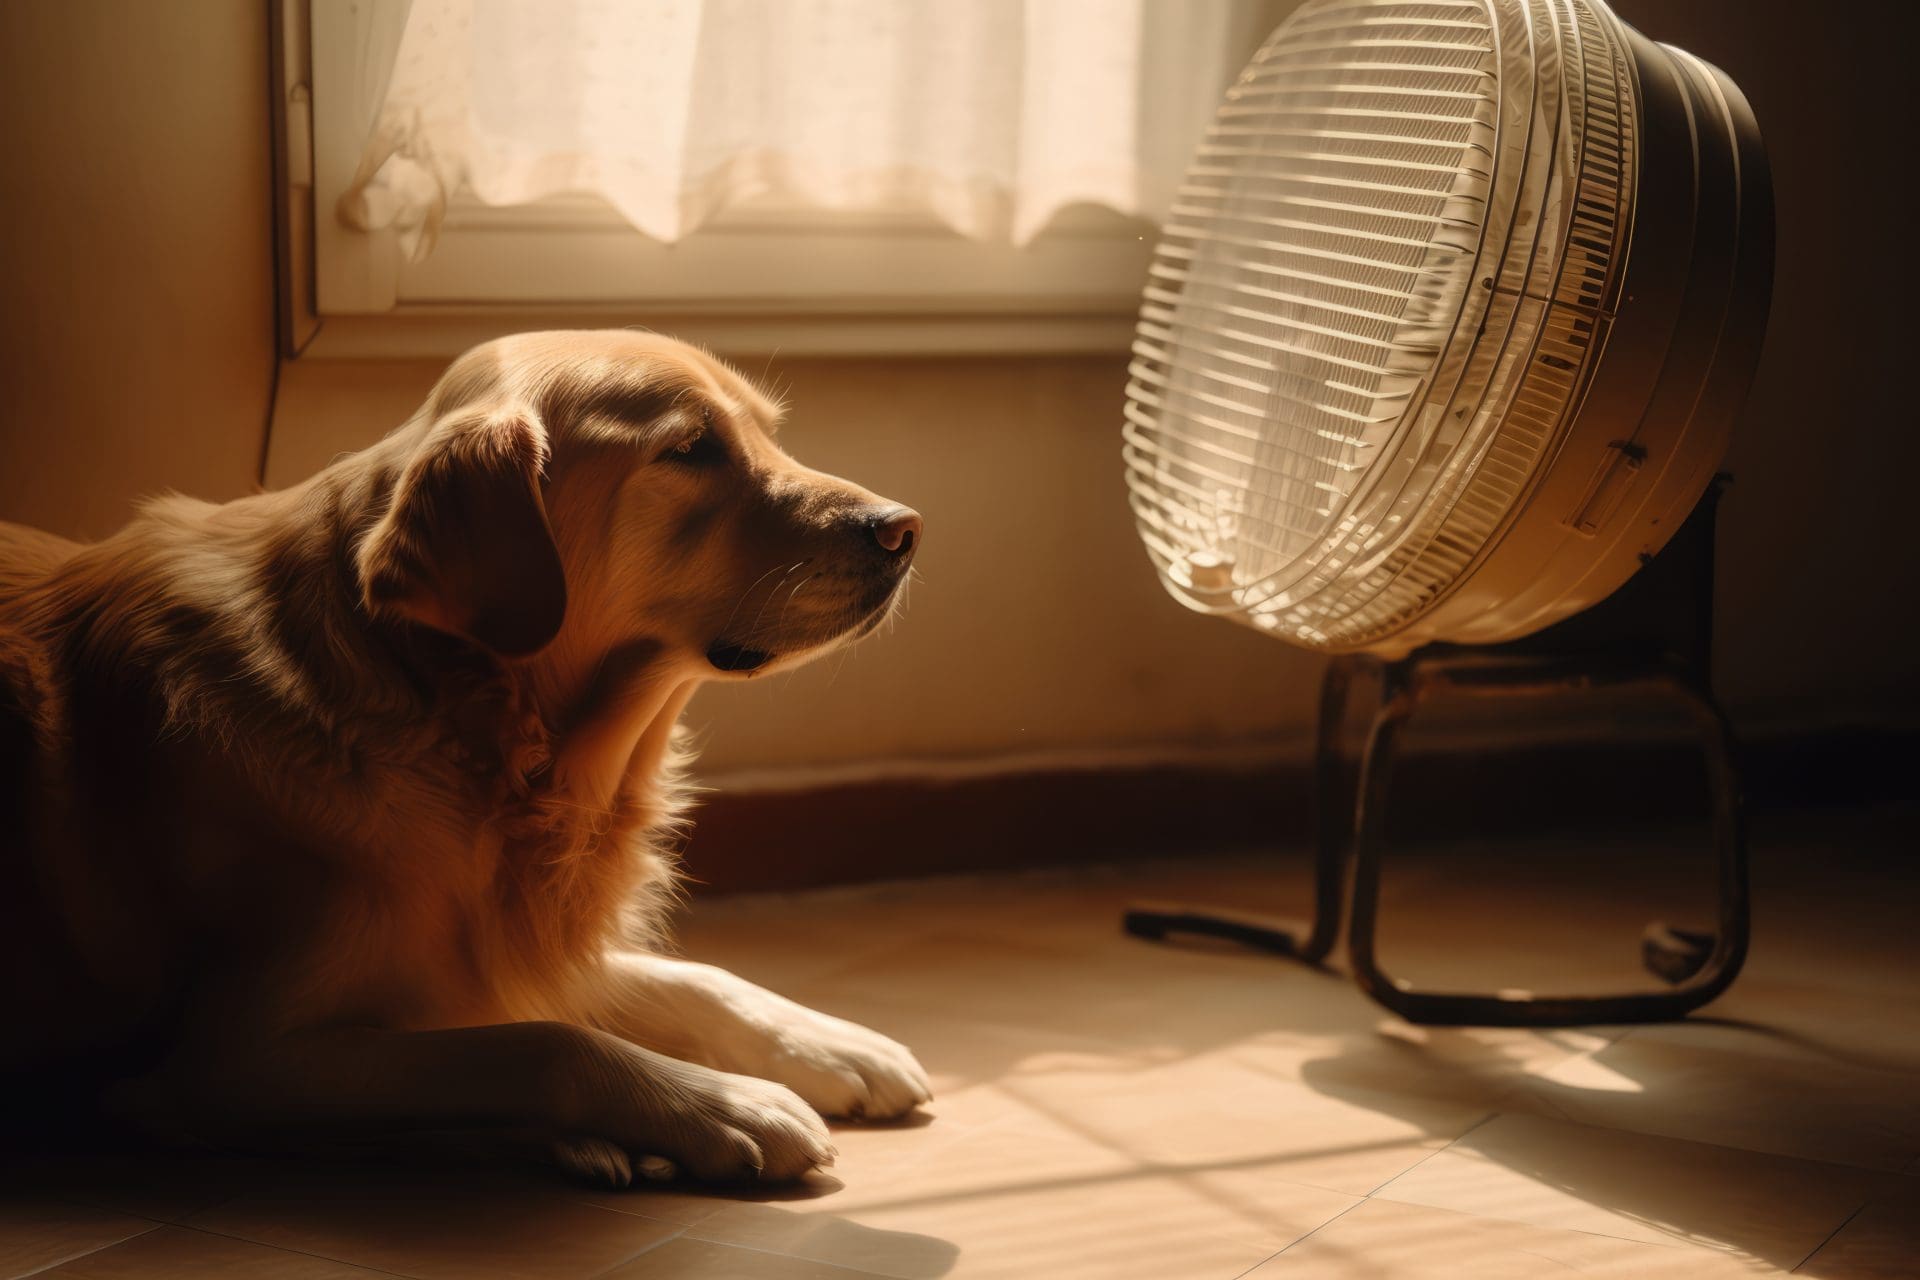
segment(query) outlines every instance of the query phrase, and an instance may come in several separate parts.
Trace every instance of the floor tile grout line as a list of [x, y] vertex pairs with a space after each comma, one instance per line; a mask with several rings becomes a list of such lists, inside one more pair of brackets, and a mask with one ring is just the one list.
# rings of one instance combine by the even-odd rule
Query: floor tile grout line
[[[1621, 1236], [1589, 1228], [1560, 1224], [1550, 1224], [1436, 1205], [1423, 1202], [1378, 1198], [1377, 1203], [1462, 1218], [1478, 1222], [1517, 1226], [1544, 1232], [1583, 1236], [1595, 1239], [1629, 1244], [1646, 1249], [1661, 1249], [1676, 1253], [1702, 1253], [1723, 1254], [1710, 1244], [1683, 1239], [1655, 1241], [1632, 1236]], [[1364, 1199], [1342, 1213], [1360, 1206]]]
[[[1496, 1111], [1490, 1113], [1446, 1145], [1431, 1152], [1413, 1165], [1368, 1192], [1365, 1199], [1375, 1199], [1380, 1191], [1451, 1148], [1482, 1127], [1508, 1113]], [[1568, 1120], [1561, 1122], [1578, 1126], [1634, 1136], [1655, 1138], [1664, 1141], [1689, 1142], [1746, 1155], [1762, 1155], [1773, 1158], [1832, 1164], [1830, 1161], [1815, 1161], [1802, 1157], [1785, 1157], [1763, 1152], [1751, 1152], [1741, 1148], [1727, 1147], [1720, 1144], [1700, 1142], [1696, 1140], [1640, 1133], [1636, 1131], [1616, 1129], [1610, 1126], [1585, 1125], [1580, 1122]], [[1849, 1223], [1874, 1202], [1875, 1196], [1871, 1194], [1857, 1207], [1817, 1245], [1787, 1273], [1797, 1271]], [[1698, 1247], [1684, 1243], [1666, 1245], [1584, 1228], [1560, 1227], [1553, 1229], [1571, 1231], [1604, 1239], [1627, 1240], [1656, 1247], [1663, 1247], [1685, 1250]], [[1404, 1204], [1451, 1213], [1463, 1212], [1414, 1201], [1402, 1201], [1387, 1197], [1380, 1197], [1384, 1203]], [[1520, 1219], [1496, 1219], [1500, 1221], [1524, 1222]], [[1466, 1214], [1471, 1217], [1487, 1217], [1491, 1215]], [[1851, 1169], [1855, 1166], [1839, 1165], [1838, 1167]]]
[[1386, 1179], [1366, 1193], [1362, 1199], [1370, 1199], [1387, 1186], [1417, 1169], [1435, 1157], [1447, 1151], [1477, 1130], [1506, 1113], [1495, 1110], [1489, 1112], [1465, 1130], [1446, 1143], [1432, 1150], [1411, 1165]]
[[68, 1195], [56, 1194], [51, 1197], [55, 1202], [73, 1207], [111, 1212], [152, 1223], [156, 1226], [174, 1225], [175, 1219], [159, 1217], [149, 1213], [134, 1212], [102, 1202], [74, 1198]]
[[1244, 1271], [1237, 1273], [1233, 1280], [1241, 1280], [1279, 1257], [1368, 1201], [1366, 1197], [1362, 1197], [1302, 1235], [1289, 1242], [1279, 1250], [1261, 1259]]
[[727, 1205], [741, 1202], [729, 1199], [719, 1206], [690, 1222], [683, 1222], [635, 1211], [627, 1210], [593, 1200], [573, 1198], [562, 1194], [561, 1199], [570, 1204], [665, 1226], [688, 1230], [716, 1214]]
[[911, 1278], [882, 1272], [874, 1272], [844, 1264], [773, 1249], [732, 1241], [690, 1235], [686, 1238], [696, 1242], [760, 1255], [811, 1263], [847, 1272], [849, 1276], [870, 1277], [874, 1280], [911, 1280]]
[[[125, 1238], [129, 1240], [148, 1234], [152, 1231], [170, 1226], [248, 1245], [312, 1258], [358, 1269], [374, 1274], [392, 1276], [400, 1280], [420, 1280], [409, 1273], [393, 1271], [362, 1262], [279, 1243], [261, 1240], [227, 1231], [219, 1231], [183, 1218], [171, 1221], [157, 1221], [147, 1217], [143, 1219], [154, 1223], [148, 1231]], [[594, 1209], [677, 1229], [674, 1234], [656, 1243], [664, 1243], [685, 1234], [695, 1224], [681, 1224], [643, 1214], [634, 1213], [583, 1200], [575, 1200], [561, 1195], [562, 1200], [578, 1207]], [[246, 1197], [230, 1197], [229, 1199], [194, 1211], [195, 1214], [207, 1212]], [[612, 1265], [616, 1268], [642, 1255], [655, 1246], [650, 1246]], [[51, 1265], [58, 1266], [76, 1260], [69, 1258]], [[126, 1215], [134, 1218], [144, 1215]], [[88, 1253], [76, 1257], [92, 1256]], [[28, 1275], [41, 1274], [37, 1271]]]
[[[1496, 1111], [1474, 1126], [1475, 1130], [1490, 1120], [1503, 1117], [1519, 1120], [1542, 1121], [1628, 1137], [1707, 1148], [1742, 1156], [1823, 1166], [1852, 1173], [1880, 1176], [1903, 1176], [1897, 1170], [1852, 1163], [1823, 1156], [1800, 1155], [1740, 1146], [1731, 1143], [1592, 1122], [1563, 1116], [1551, 1116], [1525, 1111]], [[1464, 1138], [1471, 1129], [1459, 1136]]]
[[1875, 1203], [1875, 1197], [1870, 1195], [1792, 1267], [1788, 1269], [1788, 1274], [1795, 1274], [1821, 1251], [1851, 1223]]
[[420, 1280], [412, 1275], [313, 1251], [256, 1239], [187, 1222], [179, 1221], [168, 1225], [191, 1231], [256, 1247], [269, 1249], [312, 1258], [366, 1271], [374, 1274], [392, 1276], [400, 1280]]
[[598, 1280], [629, 1264], [653, 1251], [685, 1236], [688, 1228], [684, 1226], [667, 1236], [646, 1245], [632, 1254], [593, 1274], [588, 1280]]
[[[999, 1183], [991, 1187], [992, 1194], [1003, 1195], [1106, 1184], [1141, 1178], [1179, 1178], [1203, 1173], [1262, 1168], [1273, 1162], [1267, 1155], [1184, 1165], [1134, 1163], [1123, 1167], [1077, 1172], [1017, 1183]], [[961, 1199], [971, 1199], [987, 1193], [987, 1189], [973, 1187], [867, 1204], [864, 1208], [894, 1211]], [[1352, 1196], [1358, 1194], [1343, 1188], [1295, 1178], [1278, 1178], [1285, 1185]], [[1403, 1145], [1394, 1141], [1325, 1149], [1337, 1152]], [[706, 1217], [689, 1227], [690, 1232], [704, 1230], [719, 1214]], [[939, 1158], [937, 1152], [916, 1163]], [[1439, 1152], [1428, 1152], [1416, 1165]]]
[[[68, 1265], [150, 1234], [167, 1224], [155, 1223], [145, 1230], [137, 1232], [107, 1244], [88, 1249], [57, 1259], [31, 1271], [19, 1273], [15, 1280], [28, 1280], [29, 1277], [41, 1275], [53, 1269]], [[152, 1220], [140, 1218], [143, 1222]], [[125, 1215], [138, 1218], [138, 1215]]]

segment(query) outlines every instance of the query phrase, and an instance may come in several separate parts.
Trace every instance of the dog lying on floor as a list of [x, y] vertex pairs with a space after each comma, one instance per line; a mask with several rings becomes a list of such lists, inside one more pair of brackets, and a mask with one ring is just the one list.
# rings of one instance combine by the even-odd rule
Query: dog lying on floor
[[917, 513], [790, 459], [772, 439], [779, 411], [738, 374], [689, 346], [652, 334], [609, 331], [524, 334], [478, 347], [455, 362], [411, 421], [296, 488], [217, 505], [165, 496], [110, 539], [88, 546], [0, 523], [0, 1070], [27, 1111], [59, 1093], [97, 1097], [109, 1121], [192, 1141], [298, 1145], [304, 1137], [454, 1130], [536, 1145], [573, 1173], [624, 1185], [644, 1158], [707, 1180], [792, 1179], [832, 1159], [824, 1116], [895, 1119], [930, 1097], [926, 1076], [907, 1049], [868, 1029], [803, 1008], [718, 969], [662, 956], [659, 936], [675, 873], [665, 845], [685, 805], [677, 717], [698, 684], [787, 668], [872, 631], [896, 606], [922, 533]]

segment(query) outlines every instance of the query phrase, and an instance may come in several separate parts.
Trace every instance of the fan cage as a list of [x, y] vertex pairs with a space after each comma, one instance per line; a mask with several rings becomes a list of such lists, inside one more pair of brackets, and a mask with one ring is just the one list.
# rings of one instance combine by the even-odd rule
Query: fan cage
[[1232, 617], [1315, 648], [1359, 649], [1401, 630], [1466, 574], [1524, 498], [1574, 410], [1613, 316], [1636, 179], [1634, 72], [1616, 19], [1584, 0], [1448, 0], [1395, 4], [1314, 1], [1275, 31], [1231, 90], [1182, 185], [1151, 269], [1130, 367], [1124, 451], [1131, 502], [1143, 540], [1169, 591], [1191, 608]]

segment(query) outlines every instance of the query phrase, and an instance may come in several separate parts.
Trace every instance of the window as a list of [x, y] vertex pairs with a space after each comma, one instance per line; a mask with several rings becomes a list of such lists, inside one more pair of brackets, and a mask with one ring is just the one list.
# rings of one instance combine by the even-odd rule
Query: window
[[[493, 333], [534, 323], [648, 323], [736, 351], [1122, 350], [1160, 215], [1221, 88], [1284, 5], [1243, 0], [545, 0], [314, 0], [287, 25], [309, 39], [310, 68], [292, 48], [289, 178], [310, 183], [312, 273], [319, 354], [449, 354]], [[310, 163], [301, 139], [305, 87], [311, 86]]]

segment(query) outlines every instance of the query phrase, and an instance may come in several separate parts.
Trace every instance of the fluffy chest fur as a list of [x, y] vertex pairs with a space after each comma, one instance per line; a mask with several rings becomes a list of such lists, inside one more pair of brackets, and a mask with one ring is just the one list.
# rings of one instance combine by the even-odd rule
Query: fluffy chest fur
[[[22, 959], [9, 972], [105, 976], [118, 990], [69, 1002], [112, 1024], [219, 1023], [267, 1028], [343, 1022], [411, 1028], [571, 1016], [575, 994], [609, 944], [650, 938], [674, 883], [666, 841], [684, 802], [675, 722], [687, 693], [635, 655], [613, 685], [585, 691], [566, 709], [546, 708], [514, 665], [366, 617], [339, 572], [355, 530], [347, 495], [270, 496], [217, 508], [167, 499], [109, 542], [56, 555], [0, 593], [0, 627], [9, 638], [10, 731], [31, 741], [23, 785], [39, 797], [33, 833], [5, 853], [4, 877], [77, 964]], [[115, 1038], [106, 1025], [81, 1029], [81, 1039]]]

